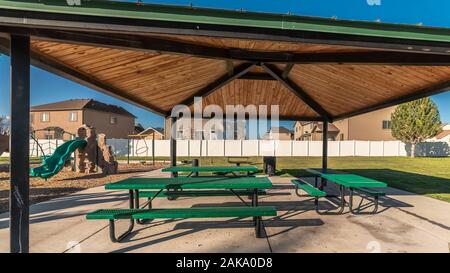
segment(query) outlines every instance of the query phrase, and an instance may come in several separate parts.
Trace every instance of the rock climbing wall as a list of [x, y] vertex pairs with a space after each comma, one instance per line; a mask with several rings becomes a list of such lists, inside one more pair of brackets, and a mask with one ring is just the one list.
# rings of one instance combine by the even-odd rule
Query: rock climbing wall
[[77, 130], [77, 137], [81, 139], [85, 139], [87, 143], [86, 147], [78, 149], [76, 153], [76, 171], [80, 173], [92, 173], [96, 172], [96, 164], [103, 174], [113, 174], [117, 173], [118, 167], [118, 163], [115, 159], [111, 146], [106, 144], [106, 134], [96, 134], [95, 128], [85, 125], [84, 125]]
[[80, 173], [96, 173], [97, 151], [97, 136], [94, 128], [86, 125], [84, 125], [77, 129], [77, 138], [84, 139], [87, 141], [87, 145], [83, 148], [78, 149], [76, 153], [76, 171]]
[[115, 159], [111, 146], [106, 144], [106, 135], [104, 134], [99, 134], [97, 137], [99, 153], [99, 157], [98, 164], [99, 168], [101, 169], [103, 174], [113, 174], [117, 173], [118, 168], [118, 164], [116, 160]]

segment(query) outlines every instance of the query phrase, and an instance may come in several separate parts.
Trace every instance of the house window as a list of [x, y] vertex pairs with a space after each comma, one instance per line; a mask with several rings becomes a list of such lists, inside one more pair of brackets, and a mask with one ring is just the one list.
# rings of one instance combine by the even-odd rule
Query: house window
[[110, 119], [110, 124], [114, 125], [117, 124], [117, 117], [113, 116], [111, 116]]
[[50, 113], [48, 112], [44, 112], [42, 113], [41, 114], [41, 122], [49, 122], [50, 120]]
[[388, 130], [386, 129], [391, 129], [391, 121], [389, 120], [383, 120], [382, 124], [382, 128]]
[[78, 113], [76, 112], [70, 112], [69, 116], [69, 120], [70, 122], [74, 122], [78, 121]]
[[184, 131], [182, 130], [178, 130], [176, 133], [176, 139], [181, 139], [179, 140], [183, 139], [184, 135], [183, 137], [184, 133], [183, 135]]
[[31, 113], [30, 116], [30, 123], [34, 123], [34, 119], [35, 117], [34, 113]]

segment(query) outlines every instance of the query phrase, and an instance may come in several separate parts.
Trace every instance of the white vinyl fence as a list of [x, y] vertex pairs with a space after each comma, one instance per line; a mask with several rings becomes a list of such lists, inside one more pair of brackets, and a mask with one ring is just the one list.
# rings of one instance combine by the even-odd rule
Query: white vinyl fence
[[[322, 141], [293, 141], [269, 140], [177, 140], [177, 155], [185, 157], [189, 156], [194, 157], [204, 156], [205, 157], [236, 157], [259, 156], [296, 157], [318, 157], [322, 156]], [[328, 146], [328, 155], [334, 157], [354, 156], [373, 157], [395, 157], [408, 156], [410, 153], [410, 147], [399, 141], [329, 141]], [[157, 157], [166, 157], [170, 156], [170, 140], [155, 140], [154, 144], [151, 140], [136, 140], [116, 139], [110, 139], [107, 143], [112, 146], [116, 155], [126, 156], [128, 153], [128, 142], [129, 146], [130, 156], [146, 157], [150, 157], [154, 155]], [[428, 142], [418, 145], [416, 152], [417, 156], [450, 156], [449, 143], [443, 142]]]
[[[322, 156], [322, 141], [292, 141], [270, 140], [177, 140], [177, 155], [185, 157], [197, 157], [201, 156], [206, 157], [236, 157], [259, 156], [296, 157], [318, 157]], [[328, 155], [332, 157], [356, 156], [369, 157], [400, 157], [409, 155], [410, 147], [399, 141], [329, 141], [328, 146]], [[131, 157], [170, 157], [170, 140], [153, 140], [121, 139], [110, 139], [106, 141], [111, 145], [116, 156], [127, 156], [129, 152]], [[437, 157], [450, 156], [450, 143], [444, 142], [427, 142], [419, 145], [416, 149], [416, 156], [433, 156]], [[30, 156], [51, 155], [57, 147], [64, 142], [61, 140], [38, 140], [39, 147], [34, 140], [30, 140]], [[1, 157], [9, 156], [9, 154], [5, 153]]]

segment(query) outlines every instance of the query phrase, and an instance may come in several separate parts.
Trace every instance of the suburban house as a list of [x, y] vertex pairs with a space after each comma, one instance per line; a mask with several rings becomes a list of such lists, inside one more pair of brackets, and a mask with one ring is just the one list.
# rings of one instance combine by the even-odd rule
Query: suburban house
[[103, 133], [109, 138], [125, 138], [134, 133], [135, 127], [135, 116], [123, 108], [115, 105], [106, 104], [92, 99], [74, 99], [64, 101], [34, 106], [30, 110], [30, 119], [32, 131], [35, 131], [35, 137], [39, 139], [72, 139], [70, 134], [75, 135], [78, 128], [84, 124], [95, 127], [97, 133]]
[[[323, 132], [323, 123], [319, 122], [296, 122], [294, 126], [294, 139], [302, 141], [318, 141], [322, 140]], [[332, 124], [328, 124], [328, 140], [332, 141], [337, 140], [338, 134], [339, 134], [339, 130], [336, 126]]]
[[[247, 136], [247, 122], [243, 120], [235, 122], [224, 119], [222, 124], [215, 126], [207, 126], [209, 119], [203, 119], [202, 122], [201, 130], [197, 130], [194, 125], [195, 121], [194, 119], [191, 120], [191, 124], [189, 126], [185, 126], [185, 125], [181, 118], [177, 123], [176, 134], [176, 139], [181, 140], [188, 140], [192, 139], [199, 140], [219, 140], [224, 139], [245, 140]], [[171, 134], [171, 123], [170, 119], [166, 119], [165, 124], [165, 138], [170, 140]]]
[[134, 129], [134, 133], [132, 134], [136, 135], [144, 131], [145, 129], [140, 123], [136, 123], [138, 124], [135, 124]]
[[450, 125], [443, 125], [442, 127], [442, 131], [435, 137], [429, 140], [430, 141], [436, 141], [449, 142], [450, 144]]
[[[361, 115], [337, 121], [329, 125], [328, 129], [329, 133], [328, 136], [329, 140], [351, 140], [374, 141], [385, 141], [396, 140], [392, 135], [391, 126], [391, 116], [395, 109], [395, 107], [390, 107], [384, 109]], [[297, 121], [294, 125], [294, 140], [322, 140], [322, 123], [318, 122], [301, 122]]]
[[145, 139], [153, 140], [161, 140], [165, 139], [164, 129], [162, 128], [157, 128], [149, 127], [141, 132], [135, 136], [135, 138], [138, 137]]
[[272, 127], [263, 137], [264, 140], [292, 140], [294, 135], [292, 131], [284, 127]]

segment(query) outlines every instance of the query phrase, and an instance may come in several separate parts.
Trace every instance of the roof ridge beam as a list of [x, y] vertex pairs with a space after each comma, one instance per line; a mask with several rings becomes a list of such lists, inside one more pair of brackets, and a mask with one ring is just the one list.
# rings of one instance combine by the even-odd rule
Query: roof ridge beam
[[332, 115], [329, 113], [318, 103], [303, 89], [288, 78], [283, 78], [283, 72], [276, 67], [275, 65], [267, 64], [262, 63], [261, 66], [271, 75], [295, 95], [308, 105], [311, 108], [325, 120], [330, 122], [334, 121]]
[[239, 78], [244, 75], [252, 69], [257, 63], [245, 63], [240, 65], [239, 65], [233, 69], [233, 74], [230, 76], [228, 71], [222, 76], [198, 91], [191, 97], [180, 103], [185, 105], [190, 106], [194, 104], [194, 97], [205, 97], [213, 93], [234, 80]]

